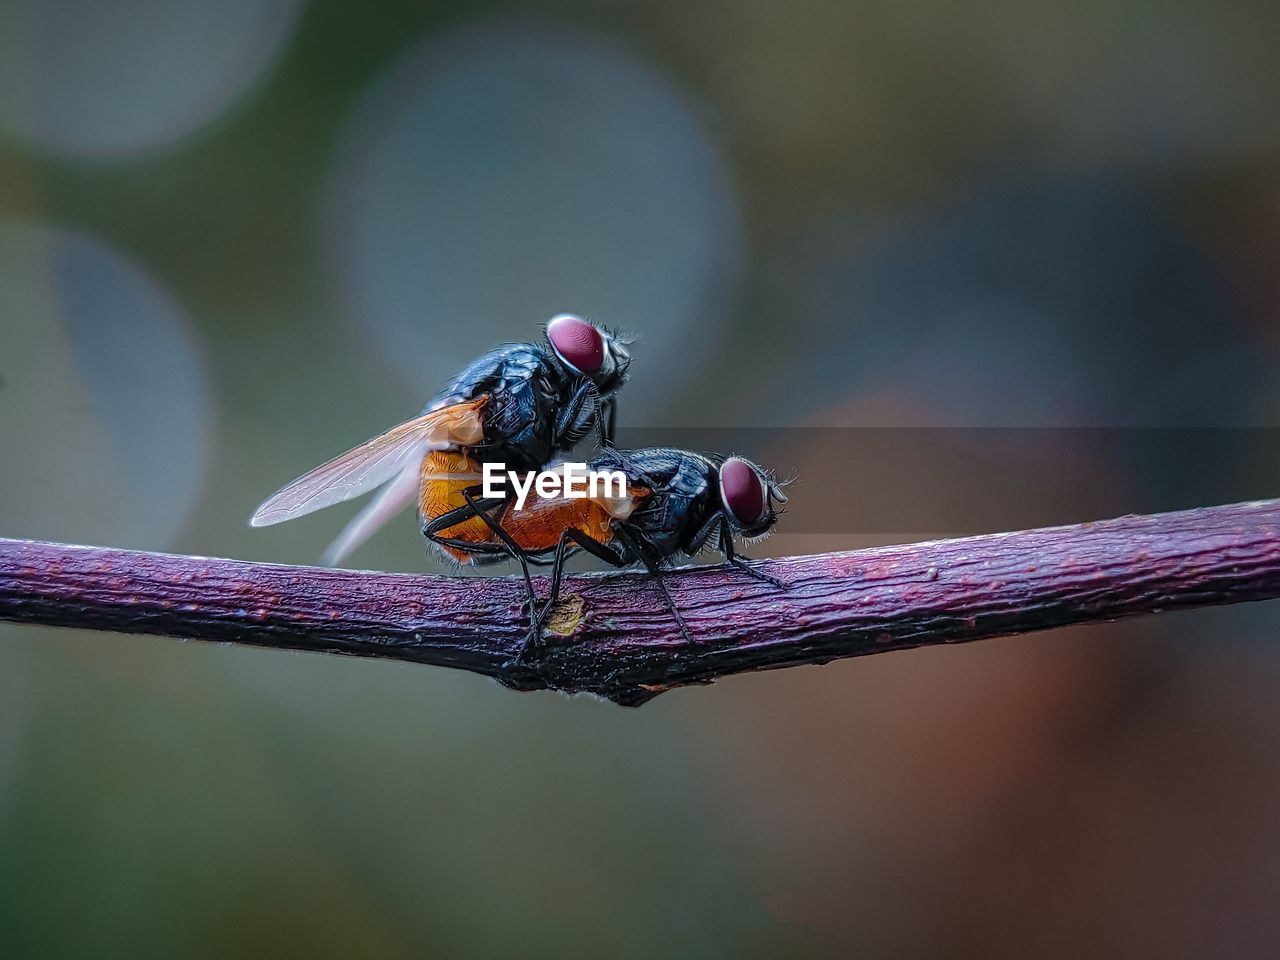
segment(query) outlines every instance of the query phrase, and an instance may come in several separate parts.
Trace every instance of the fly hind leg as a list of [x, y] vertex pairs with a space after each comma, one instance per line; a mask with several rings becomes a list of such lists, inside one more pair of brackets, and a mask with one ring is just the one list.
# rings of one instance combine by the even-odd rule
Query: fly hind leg
[[[501, 498], [476, 499], [474, 495], [483, 489], [477, 485], [461, 490], [465, 505], [453, 509], [433, 519], [423, 527], [423, 534], [434, 542], [480, 556], [508, 555], [520, 564], [525, 586], [532, 630], [537, 617], [538, 605], [533, 587], [526, 554], [493, 517], [490, 512], [507, 502]], [[442, 535], [444, 531], [473, 517], [479, 517], [499, 540], [499, 544], [464, 541]]]
[[509, 665], [521, 665], [527, 662], [531, 653], [540, 644], [543, 627], [558, 600], [562, 583], [564, 565], [571, 549], [579, 547], [614, 567], [626, 567], [629, 561], [620, 550], [607, 544], [603, 544], [576, 528], [571, 527], [563, 531], [557, 545], [552, 568], [551, 582], [548, 598], [537, 618], [534, 626]]
[[[524, 645], [527, 646], [530, 638], [537, 640], [540, 636], [542, 617], [539, 613], [538, 605], [531, 579], [528, 554], [488, 512], [479, 506], [483, 501], [474, 500], [474, 494], [478, 488], [473, 487], [462, 490], [462, 496], [501, 543], [510, 556], [520, 564], [526, 588], [530, 620], [530, 629]], [[544, 610], [549, 609], [552, 604], [549, 600]]]

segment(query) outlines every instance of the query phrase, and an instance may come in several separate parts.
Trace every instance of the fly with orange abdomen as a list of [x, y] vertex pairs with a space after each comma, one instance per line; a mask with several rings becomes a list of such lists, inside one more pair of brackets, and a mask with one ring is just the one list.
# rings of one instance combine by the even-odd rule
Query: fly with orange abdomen
[[266, 500], [249, 520], [252, 526], [265, 526], [293, 519], [382, 487], [378, 494], [343, 530], [324, 554], [325, 563], [338, 563], [416, 497], [424, 535], [443, 558], [467, 566], [514, 556], [521, 564], [532, 607], [534, 596], [526, 562], [515, 544], [503, 543], [489, 516], [502, 510], [506, 501], [479, 499], [482, 463], [499, 461], [518, 471], [536, 471], [595, 431], [603, 448], [612, 444], [616, 414], [616, 394], [626, 381], [631, 358], [625, 341], [582, 317], [565, 313], [550, 320], [541, 343], [506, 344], [484, 354], [468, 366], [416, 416], [297, 478]]

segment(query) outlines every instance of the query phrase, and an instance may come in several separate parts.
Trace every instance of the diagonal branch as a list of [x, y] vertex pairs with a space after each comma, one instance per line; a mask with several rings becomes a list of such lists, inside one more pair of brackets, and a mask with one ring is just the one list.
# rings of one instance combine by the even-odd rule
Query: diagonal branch
[[409, 661], [460, 668], [497, 678], [512, 688], [591, 692], [633, 706], [671, 687], [710, 682], [725, 675], [941, 643], [953, 643], [1173, 609], [1280, 598], [1280, 501], [1264, 501], [1061, 527], [769, 561], [761, 568], [791, 584], [785, 593], [729, 568], [685, 568], [667, 579], [697, 643], [686, 644], [644, 575], [585, 575], [568, 578], [553, 624], [560, 633], [527, 668], [506, 668], [524, 635], [523, 590], [513, 578], [456, 578], [331, 570], [0, 539], [0, 620], [159, 635]]

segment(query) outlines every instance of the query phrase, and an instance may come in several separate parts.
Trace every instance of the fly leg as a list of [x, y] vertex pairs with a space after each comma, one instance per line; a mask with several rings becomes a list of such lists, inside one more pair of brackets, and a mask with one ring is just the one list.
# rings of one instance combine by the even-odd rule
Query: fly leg
[[617, 538], [627, 550], [639, 558], [662, 592], [665, 604], [677, 624], [685, 641], [692, 646], [695, 642], [669, 591], [661, 570], [659, 558], [655, 557], [649, 549], [642, 544], [624, 527], [619, 525], [615, 530]]
[[[423, 535], [429, 540], [479, 554], [492, 553], [492, 550], [478, 549], [491, 545], [442, 536], [441, 532], [460, 524], [478, 515], [482, 515], [504, 504], [507, 500], [499, 498], [476, 500], [469, 498], [467, 504], [452, 509], [428, 521], [422, 528]], [[467, 489], [472, 492], [483, 489], [477, 486]]]
[[712, 513], [689, 541], [688, 552], [690, 556], [697, 554], [705, 547], [712, 534], [720, 530], [720, 526], [724, 519], [724, 510], [717, 510]]
[[[482, 486], [478, 485], [461, 490], [465, 505], [453, 509], [433, 519], [423, 527], [423, 534], [434, 542], [478, 555], [488, 555], [507, 554], [520, 563], [530, 610], [531, 623], [535, 620], [538, 608], [529, 570], [526, 554], [492, 516], [489, 511], [501, 506], [508, 501], [499, 498], [475, 499], [474, 494], [482, 490]], [[501, 540], [501, 545], [478, 543], [442, 536], [441, 532], [476, 516], [480, 517], [489, 529]]]
[[518, 664], [526, 662], [531, 651], [535, 650], [540, 643], [542, 630], [546, 621], [558, 600], [563, 576], [563, 569], [570, 550], [575, 546], [580, 548], [614, 567], [626, 567], [629, 561], [618, 549], [599, 542], [576, 528], [569, 528], [563, 531], [556, 548], [548, 598], [537, 618], [536, 624], [511, 663]]
[[513, 559], [519, 562], [525, 583], [529, 607], [530, 621], [530, 635], [540, 632], [541, 619], [539, 615], [536, 595], [533, 589], [526, 552], [494, 518], [478, 505], [484, 501], [476, 501], [473, 495], [481, 487], [471, 487], [461, 491], [466, 502], [483, 521], [490, 530], [502, 543]]
[[553, 445], [559, 449], [569, 449], [581, 441], [590, 430], [593, 420], [598, 421], [599, 405], [598, 392], [593, 382], [587, 380], [582, 383], [574, 393], [556, 418], [553, 434]]
[[718, 533], [718, 544], [723, 552], [726, 562], [754, 578], [768, 583], [780, 589], [787, 589], [787, 585], [778, 579], [755, 569], [746, 563], [747, 558], [737, 554], [733, 539], [733, 531], [723, 510], [716, 510], [703, 524], [689, 542], [688, 553], [693, 554], [704, 548], [714, 533]]
[[782, 581], [770, 575], [757, 570], [746, 563], [745, 558], [737, 554], [733, 541], [732, 532], [728, 521], [721, 510], [721, 545], [726, 561], [738, 569], [757, 579], [771, 584], [782, 591], [788, 589], [788, 585]]
[[613, 446], [616, 433], [617, 405], [615, 398], [611, 397], [601, 404], [600, 411], [597, 417], [597, 423], [599, 430], [599, 439], [601, 448], [608, 448]]
[[466, 552], [482, 555], [507, 552], [504, 547], [443, 536], [442, 532], [466, 521], [477, 515], [496, 508], [507, 502], [502, 499], [491, 498], [486, 500], [474, 501], [433, 518], [422, 527], [423, 535], [431, 541], [439, 544], [458, 548]]

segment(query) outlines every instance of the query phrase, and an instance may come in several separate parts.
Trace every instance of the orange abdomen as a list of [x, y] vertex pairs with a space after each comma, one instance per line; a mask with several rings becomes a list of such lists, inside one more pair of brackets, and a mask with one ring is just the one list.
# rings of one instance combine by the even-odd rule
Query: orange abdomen
[[[565, 529], [576, 529], [603, 545], [613, 540], [611, 521], [620, 514], [614, 512], [619, 508], [596, 498], [544, 498], [530, 497], [523, 510], [517, 510], [510, 504], [503, 513], [502, 526], [520, 546], [533, 552], [545, 552], [555, 549]], [[649, 490], [632, 486], [628, 491], [631, 507], [649, 495]]]
[[613, 538], [610, 526], [611, 516], [600, 503], [589, 499], [531, 499], [523, 510], [516, 510], [513, 505], [508, 505], [503, 512], [502, 526], [520, 546], [532, 552], [544, 552], [554, 550], [566, 529], [575, 528], [601, 543], [607, 543]]
[[[512, 500], [490, 514], [520, 547], [534, 553], [547, 553], [555, 549], [565, 529], [577, 529], [598, 542], [608, 544], [613, 538], [611, 522], [615, 517], [628, 514], [634, 505], [650, 494], [648, 490], [632, 486], [628, 491], [625, 513], [618, 513], [622, 505], [589, 498], [540, 498], [532, 493], [523, 509], [517, 510]], [[479, 462], [459, 451], [439, 451], [427, 454], [422, 463], [420, 478], [419, 511], [424, 524], [466, 504], [462, 491], [482, 482], [482, 468]], [[438, 535], [469, 543], [484, 544], [501, 543], [480, 516], [471, 516], [442, 531]], [[477, 556], [457, 547], [437, 544], [440, 550], [460, 564], [471, 565], [477, 561]]]
[[[466, 504], [462, 491], [467, 488], [482, 483], [480, 464], [460, 451], [435, 451], [427, 454], [423, 459], [420, 474], [419, 513], [424, 524]], [[492, 532], [481, 517], [472, 516], [441, 532], [440, 535], [467, 542], [484, 543], [492, 540]], [[476, 557], [458, 548], [437, 544], [440, 549], [460, 564], [475, 563]]]

